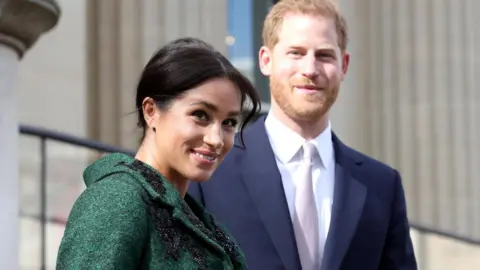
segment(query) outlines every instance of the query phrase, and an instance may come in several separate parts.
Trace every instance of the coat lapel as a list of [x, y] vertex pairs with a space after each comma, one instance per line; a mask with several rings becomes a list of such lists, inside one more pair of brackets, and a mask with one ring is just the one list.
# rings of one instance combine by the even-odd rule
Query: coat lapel
[[183, 202], [179, 202], [179, 204], [174, 206], [173, 211], [173, 218], [183, 224], [191, 234], [197, 237], [201, 240], [208, 246], [209, 246], [221, 254], [225, 253], [224, 249], [214, 240], [214, 236], [212, 232], [208, 230], [204, 223], [198, 218], [186, 204], [184, 201]]
[[353, 166], [357, 166], [359, 162], [356, 163], [352, 158], [345, 155], [345, 151], [348, 150], [334, 135], [333, 139], [335, 150], [335, 157], [336, 161], [335, 176], [334, 199], [332, 209], [332, 215], [330, 227], [330, 231], [327, 237], [322, 266], [322, 270], [339, 269], [342, 261], [347, 251], [354, 234], [362, 213], [367, 193], [367, 188], [363, 184], [353, 177], [351, 173]]
[[245, 153], [241, 162], [243, 177], [242, 177], [250, 195], [256, 206], [261, 220], [264, 225], [279, 256], [287, 269], [299, 269], [300, 266], [292, 224], [280, 174], [277, 166], [273, 151], [271, 148], [264, 125], [265, 117], [261, 117], [246, 130], [244, 134], [244, 139], [245, 147], [239, 141], [236, 146], [244, 149]]
[[[130, 169], [130, 171], [125, 171], [139, 180], [151, 198], [153, 204], [158, 204], [158, 206], [152, 214], [156, 216], [152, 217], [160, 221], [162, 228], [156, 228], [161, 233], [166, 233], [171, 234], [172, 241], [180, 241], [175, 233], [174, 228], [177, 224], [181, 224], [194, 236], [201, 240], [207, 246], [223, 254], [225, 253], [224, 249], [215, 241], [213, 233], [207, 229], [202, 220], [199, 219], [185, 201], [180, 196], [177, 190], [155, 170], [147, 164], [135, 160], [133, 161], [122, 161], [117, 164], [122, 167]], [[163, 232], [159, 230], [164, 230]]]

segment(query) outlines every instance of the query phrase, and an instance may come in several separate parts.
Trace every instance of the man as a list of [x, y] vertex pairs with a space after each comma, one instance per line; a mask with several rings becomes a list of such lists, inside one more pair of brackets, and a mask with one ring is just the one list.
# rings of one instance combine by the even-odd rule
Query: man
[[270, 79], [271, 109], [266, 117], [261, 117], [244, 132], [244, 146], [239, 140], [209, 181], [201, 184], [191, 184], [189, 192], [194, 196], [215, 216], [224, 223], [243, 249], [250, 269], [256, 270], [295, 269], [317, 269], [330, 270], [343, 269], [360, 270], [393, 269], [417, 269], [415, 258], [410, 237], [404, 193], [399, 173], [395, 170], [346, 146], [332, 133], [329, 118], [329, 111], [337, 97], [341, 83], [347, 72], [350, 57], [347, 51], [347, 35], [346, 24], [332, 0], [282, 0], [273, 6], [264, 22], [263, 37], [264, 46], [259, 51], [260, 66], [262, 73]]

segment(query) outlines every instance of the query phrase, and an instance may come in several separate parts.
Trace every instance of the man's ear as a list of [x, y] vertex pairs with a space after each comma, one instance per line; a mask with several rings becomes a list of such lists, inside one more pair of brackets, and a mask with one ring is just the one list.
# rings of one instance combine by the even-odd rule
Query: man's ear
[[350, 55], [346, 50], [343, 54], [341, 62], [342, 75], [341, 80], [343, 81], [345, 79], [348, 69], [350, 61]]
[[272, 56], [272, 52], [268, 47], [264, 46], [262, 46], [259, 51], [259, 64], [260, 70], [264, 76], [270, 76], [271, 72]]

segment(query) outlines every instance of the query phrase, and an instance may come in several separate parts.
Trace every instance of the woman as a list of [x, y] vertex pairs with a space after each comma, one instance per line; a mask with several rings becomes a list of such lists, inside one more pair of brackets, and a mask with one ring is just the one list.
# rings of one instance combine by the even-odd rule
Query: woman
[[207, 181], [233, 145], [235, 133], [247, 98], [252, 102], [253, 108], [240, 127], [240, 134], [249, 120], [253, 119], [260, 109], [259, 97], [251, 83], [224, 57], [209, 45], [197, 39], [184, 38], [169, 43], [154, 55], [143, 71], [137, 88], [136, 103], [138, 110], [138, 124], [144, 131], [141, 144], [134, 158], [123, 154], [115, 153], [99, 159], [85, 170], [84, 177], [87, 188], [76, 201], [68, 220], [57, 258], [57, 269], [246, 269], [244, 256], [232, 238], [205, 210], [186, 193], [189, 181]]

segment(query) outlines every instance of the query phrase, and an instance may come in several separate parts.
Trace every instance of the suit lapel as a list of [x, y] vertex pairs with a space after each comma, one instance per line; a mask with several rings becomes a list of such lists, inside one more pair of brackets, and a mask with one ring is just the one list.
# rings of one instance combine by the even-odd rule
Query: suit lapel
[[363, 184], [353, 177], [351, 173], [353, 166], [357, 166], [353, 160], [345, 155], [345, 151], [349, 150], [333, 135], [336, 162], [335, 173], [335, 177], [334, 200], [332, 208], [332, 215], [330, 227], [330, 231], [327, 237], [324, 255], [323, 258], [322, 269], [326, 270], [339, 268], [355, 232], [362, 213], [365, 201], [367, 190]]
[[[281, 178], [264, 126], [265, 117], [261, 117], [244, 133], [245, 145], [246, 149], [242, 161], [243, 180], [256, 206], [261, 219], [279, 255], [287, 269], [300, 269], [300, 263], [291, 219], [289, 213]], [[349, 155], [349, 149], [333, 133], [333, 140], [335, 152], [335, 184], [330, 231], [327, 237], [323, 259], [322, 270], [339, 269], [355, 232], [362, 213], [367, 193], [367, 188], [351, 174], [361, 164], [361, 160]], [[239, 142], [236, 147], [243, 147]]]
[[[288, 209], [280, 173], [279, 173], [275, 158], [268, 139], [264, 125], [265, 118], [263, 115], [244, 133], [245, 151], [242, 161], [242, 165], [243, 180], [251, 197], [255, 204], [261, 220], [264, 225], [279, 256], [287, 269], [299, 269], [300, 266], [292, 224]], [[238, 147], [244, 147], [238, 142]]]

